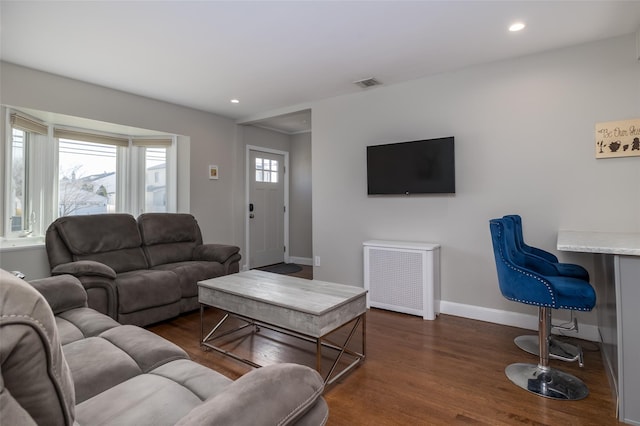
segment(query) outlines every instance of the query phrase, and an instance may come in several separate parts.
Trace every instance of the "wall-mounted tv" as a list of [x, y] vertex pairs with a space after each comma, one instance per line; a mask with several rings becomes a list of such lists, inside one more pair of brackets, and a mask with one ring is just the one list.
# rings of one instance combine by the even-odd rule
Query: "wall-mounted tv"
[[379, 145], [367, 146], [367, 182], [369, 195], [412, 194], [455, 194], [455, 170], [454, 137], [441, 138]]

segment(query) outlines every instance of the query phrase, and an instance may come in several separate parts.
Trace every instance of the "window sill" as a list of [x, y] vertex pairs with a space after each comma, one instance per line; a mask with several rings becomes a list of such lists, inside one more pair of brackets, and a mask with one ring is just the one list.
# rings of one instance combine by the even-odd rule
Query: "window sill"
[[44, 236], [28, 236], [30, 237], [8, 238], [0, 238], [0, 251], [9, 251], [29, 249], [43, 247], [44, 245]]

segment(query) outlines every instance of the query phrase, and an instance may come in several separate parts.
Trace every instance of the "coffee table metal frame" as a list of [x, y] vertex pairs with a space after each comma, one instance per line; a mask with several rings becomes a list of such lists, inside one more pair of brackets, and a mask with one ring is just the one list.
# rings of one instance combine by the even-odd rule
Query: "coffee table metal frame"
[[[201, 336], [200, 342], [202, 346], [213, 350], [256, 368], [262, 367], [253, 361], [242, 357], [212, 343], [217, 340], [252, 326], [254, 327], [253, 332], [259, 332], [261, 327], [310, 342], [316, 343], [316, 369], [322, 376], [322, 348], [324, 347], [339, 351], [324, 380], [327, 386], [332, 384], [365, 360], [366, 356], [366, 312], [361, 314], [332, 330], [320, 337], [316, 337], [289, 330], [285, 328], [226, 311], [223, 317], [205, 336], [204, 309], [209, 305], [201, 303], [200, 308]], [[344, 343], [340, 344], [328, 339], [327, 336], [349, 324], [353, 324]], [[347, 348], [360, 325], [361, 327], [362, 338], [361, 353]], [[230, 317], [242, 320], [244, 324], [214, 335]], [[348, 354], [354, 358], [351, 363], [334, 375], [336, 369], [344, 354]]]

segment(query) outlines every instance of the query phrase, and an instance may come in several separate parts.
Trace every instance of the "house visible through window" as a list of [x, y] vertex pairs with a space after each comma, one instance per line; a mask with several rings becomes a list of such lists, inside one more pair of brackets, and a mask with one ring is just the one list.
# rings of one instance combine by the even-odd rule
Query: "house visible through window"
[[278, 160], [273, 160], [261, 158], [256, 158], [255, 171], [256, 171], [255, 178], [256, 182], [265, 182], [278, 183]]
[[167, 199], [166, 195], [167, 191], [166, 183], [167, 169], [167, 148], [163, 147], [145, 147], [145, 168], [146, 172], [145, 183], [145, 211], [150, 212], [167, 212]]
[[59, 139], [59, 179], [58, 212], [59, 216], [95, 214], [116, 212], [117, 179], [117, 147], [112, 145], [63, 139]]

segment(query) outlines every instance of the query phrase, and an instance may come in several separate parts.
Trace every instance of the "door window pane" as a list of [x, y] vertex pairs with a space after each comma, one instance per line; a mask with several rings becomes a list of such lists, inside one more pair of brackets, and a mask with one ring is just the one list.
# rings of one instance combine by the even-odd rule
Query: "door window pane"
[[256, 182], [265, 182], [278, 183], [278, 161], [268, 159], [256, 158]]

